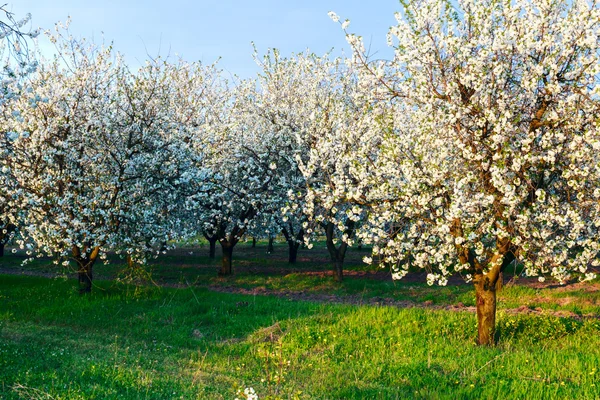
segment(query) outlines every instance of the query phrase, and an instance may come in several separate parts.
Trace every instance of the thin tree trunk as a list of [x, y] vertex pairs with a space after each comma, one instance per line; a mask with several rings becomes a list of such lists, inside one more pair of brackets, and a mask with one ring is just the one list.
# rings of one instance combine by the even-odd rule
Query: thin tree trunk
[[211, 259], [215, 259], [216, 255], [216, 238], [212, 239], [209, 239], [209, 247], [210, 245], [209, 254], [209, 258]]
[[338, 282], [342, 282], [343, 280], [343, 258], [340, 260], [336, 260], [334, 261], [335, 269], [335, 280]]
[[492, 283], [486, 276], [482, 275], [476, 278], [474, 283], [476, 294], [476, 303], [478, 326], [478, 339], [477, 341], [479, 345], [493, 345], [494, 343], [495, 328], [496, 324], [496, 282]]
[[91, 252], [87, 253], [86, 249], [82, 250], [74, 246], [72, 252], [78, 267], [77, 274], [78, 272], [79, 292], [81, 294], [91, 294], [93, 278], [93, 267], [99, 252], [99, 247], [93, 248]]
[[256, 238], [254, 237], [252, 237], [252, 244], [251, 248], [256, 248]]
[[80, 259], [76, 261], [79, 265], [78, 273], [79, 289], [79, 294], [86, 294], [91, 293], [93, 276], [93, 264], [87, 259]]
[[270, 236], [268, 242], [267, 253], [270, 254], [274, 253], [274, 238]]
[[222, 249], [222, 265], [219, 271], [219, 276], [229, 276], [233, 274], [232, 264], [233, 246], [230, 242], [223, 240], [220, 241]]
[[[328, 222], [325, 228], [326, 232], [326, 242], [327, 248], [330, 254], [334, 270], [335, 278], [337, 282], [343, 282], [343, 266], [345, 255], [347, 248], [347, 243], [343, 242], [340, 245], [338, 249], [333, 242], [334, 236], [334, 231], [335, 227], [333, 223]], [[354, 224], [352, 221], [348, 221], [345, 233], [349, 236], [351, 236], [353, 229]]]
[[204, 231], [203, 235], [205, 239], [209, 242], [209, 257], [210, 259], [214, 259], [216, 254], [216, 246], [217, 236], [218, 235], [214, 234], [210, 236], [205, 232]]
[[503, 272], [500, 272], [498, 278], [497, 282], [496, 283], [496, 292], [501, 292], [504, 286], [503, 277]]
[[[238, 226], [234, 226], [230, 232], [226, 235], [225, 228], [222, 226], [217, 230], [216, 235], [222, 248], [222, 264], [218, 274], [220, 276], [228, 276], [233, 275], [233, 269], [232, 265], [233, 255], [233, 250], [238, 241], [246, 234], [246, 228], [241, 228]], [[243, 214], [241, 220], [252, 216], [254, 211], [250, 210], [247, 214]]]
[[299, 243], [292, 242], [288, 242], [289, 250], [289, 260], [288, 260], [290, 264], [295, 264], [297, 260], [297, 257], [298, 249], [300, 245]]
[[16, 229], [16, 226], [12, 224], [4, 224], [0, 222], [0, 231], [6, 231], [6, 233], [4, 233], [0, 232], [0, 257], [4, 256], [5, 245], [9, 242], [12, 237], [13, 233]]
[[289, 248], [289, 256], [288, 260], [290, 264], [295, 264], [297, 260], [297, 256], [298, 250], [303, 243], [304, 235], [304, 229], [301, 227], [294, 237], [293, 230], [293, 226], [290, 222], [289, 229], [285, 227], [281, 230], [288, 244]]

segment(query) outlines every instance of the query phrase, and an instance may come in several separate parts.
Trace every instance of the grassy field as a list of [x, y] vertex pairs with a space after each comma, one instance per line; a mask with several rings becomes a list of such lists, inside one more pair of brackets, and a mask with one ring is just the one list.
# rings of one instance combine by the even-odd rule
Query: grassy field
[[[342, 285], [323, 275], [327, 268], [323, 253], [312, 253], [291, 270], [274, 255], [263, 255], [261, 248], [251, 250], [248, 246], [241, 248], [236, 278], [220, 279], [215, 277], [215, 262], [196, 254], [164, 256], [152, 267], [152, 280], [171, 287], [150, 285], [132, 286], [111, 280], [97, 281], [91, 296], [79, 297], [73, 279], [0, 274], [0, 399], [172, 399], [234, 399], [247, 386], [255, 389], [260, 398], [377, 399], [471, 399], [513, 398], [542, 399], [600, 399], [600, 301], [596, 284], [562, 288], [516, 285], [505, 287], [500, 296], [498, 326], [500, 340], [494, 349], [475, 346], [475, 316], [468, 311], [473, 302], [470, 285], [454, 285], [444, 288], [429, 288], [418, 280], [395, 283], [360, 266], [360, 251], [356, 251], [349, 265], [350, 275]], [[0, 261], [4, 269], [14, 273], [49, 274], [54, 271], [44, 259], [20, 267], [18, 255]], [[98, 271], [110, 279], [124, 274], [116, 263]], [[396, 301], [401, 307], [376, 305]], [[283, 247], [276, 249], [284, 257]], [[271, 267], [266, 274], [259, 270]]]
[[[287, 244], [277, 243], [273, 254], [266, 254], [266, 242], [260, 241], [255, 249], [247, 242], [241, 242], [234, 250], [234, 264], [235, 276], [228, 278], [218, 277], [216, 273], [220, 265], [219, 250], [216, 259], [209, 259], [207, 245], [203, 244], [192, 248], [176, 249], [154, 260], [143, 270], [131, 271], [127, 269], [125, 261], [116, 257], [110, 257], [110, 264], [104, 265], [98, 262], [95, 268], [95, 278], [107, 280], [118, 280], [124, 283], [178, 287], [197, 286], [249, 294], [268, 294], [302, 300], [390, 305], [462, 308], [475, 306], [473, 287], [465, 283], [460, 277], [452, 278], [446, 287], [430, 286], [426, 284], [425, 273], [412, 273], [400, 281], [393, 281], [389, 270], [364, 265], [361, 260], [363, 256], [370, 254], [370, 250], [350, 248], [345, 262], [346, 278], [341, 284], [333, 281], [329, 263], [329, 258], [323, 243], [317, 244], [313, 250], [300, 250], [298, 263], [292, 266], [287, 263]], [[558, 316], [583, 316], [600, 314], [600, 279], [593, 284], [575, 284], [559, 287], [551, 281], [541, 284], [534, 279], [519, 277], [519, 270], [510, 269], [505, 273], [506, 289], [499, 294], [499, 308], [522, 312], [528, 310], [537, 313], [551, 313]], [[74, 266], [62, 267], [56, 266], [48, 259], [35, 259], [23, 265], [26, 256], [20, 251], [13, 255], [9, 250], [9, 255], [0, 259], [0, 273], [41, 275], [51, 277], [74, 277]]]

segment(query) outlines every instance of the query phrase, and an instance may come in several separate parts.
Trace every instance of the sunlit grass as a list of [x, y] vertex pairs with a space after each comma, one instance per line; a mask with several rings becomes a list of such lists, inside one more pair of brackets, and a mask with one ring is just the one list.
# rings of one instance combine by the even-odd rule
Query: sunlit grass
[[[209, 259], [207, 244], [202, 241], [194, 247], [179, 249], [152, 260], [144, 269], [142, 274], [128, 270], [125, 260], [117, 256], [109, 256], [110, 262], [106, 265], [98, 263], [95, 268], [95, 276], [99, 279], [120, 279], [126, 282], [176, 286], [221, 287], [231, 289], [239, 288], [254, 292], [275, 294], [300, 293], [309, 298], [313, 295], [336, 296], [339, 300], [354, 303], [366, 303], [395, 301], [435, 307], [456, 306], [475, 306], [473, 286], [458, 281], [446, 287], [429, 286], [412, 278], [415, 274], [409, 274], [405, 280], [392, 281], [384, 269], [364, 265], [361, 260], [362, 256], [369, 253], [368, 249], [359, 250], [355, 248], [349, 250], [346, 264], [347, 276], [343, 283], [336, 283], [332, 277], [327, 253], [323, 243], [318, 243], [313, 250], [300, 250], [298, 263], [294, 265], [286, 264], [287, 244], [276, 242], [274, 254], [266, 254], [267, 241], [261, 239], [253, 249], [249, 241], [238, 243], [234, 256], [235, 276], [225, 278], [216, 276], [220, 263], [219, 245], [216, 259]], [[506, 273], [506, 280], [511, 281], [498, 295], [498, 309], [528, 308], [538, 313], [555, 313], [566, 312], [584, 316], [588, 314], [600, 314], [600, 288], [597, 283], [592, 291], [577, 285], [560, 288], [543, 288], [523, 285], [517, 269], [510, 268]], [[49, 259], [36, 259], [22, 266], [25, 254], [20, 253], [0, 258], [0, 266], [17, 273], [74, 276], [74, 267], [55, 266]], [[380, 275], [374, 279], [370, 274], [378, 271]]]
[[232, 399], [239, 388], [252, 386], [261, 397], [346, 399], [379, 398], [526, 398], [530, 399], [571, 398], [593, 399], [599, 397], [600, 322], [596, 319], [577, 319], [499, 313], [500, 341], [494, 349], [475, 346], [475, 318], [471, 313], [437, 310], [328, 304], [290, 300], [272, 297], [216, 293], [199, 287], [170, 289], [147, 286], [136, 288], [99, 281], [90, 297], [79, 297], [73, 282], [32, 277], [0, 276], [0, 398], [94, 398], [167, 398]]

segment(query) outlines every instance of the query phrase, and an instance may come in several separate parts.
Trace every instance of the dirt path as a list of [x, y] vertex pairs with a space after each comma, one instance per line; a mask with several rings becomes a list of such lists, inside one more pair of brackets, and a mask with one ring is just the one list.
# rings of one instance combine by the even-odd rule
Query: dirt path
[[[352, 295], [342, 296], [331, 294], [310, 293], [293, 291], [278, 291], [262, 288], [248, 289], [231, 286], [218, 286], [212, 285], [207, 287], [213, 291], [224, 293], [232, 293], [249, 295], [272, 296], [299, 301], [309, 301], [322, 303], [379, 306], [388, 306], [402, 308], [418, 308], [436, 310], [444, 310], [458, 312], [465, 312], [476, 313], [476, 306], [466, 306], [461, 302], [451, 305], [436, 305], [430, 301], [426, 301], [421, 303], [408, 300], [396, 300], [391, 298], [377, 297], [365, 297]], [[553, 316], [557, 317], [579, 319], [600, 319], [600, 315], [596, 314], [590, 314], [580, 315], [567, 310], [553, 311], [540, 308], [532, 308], [525, 306], [521, 306], [517, 308], [503, 308], [498, 310], [508, 314], [521, 314]]]

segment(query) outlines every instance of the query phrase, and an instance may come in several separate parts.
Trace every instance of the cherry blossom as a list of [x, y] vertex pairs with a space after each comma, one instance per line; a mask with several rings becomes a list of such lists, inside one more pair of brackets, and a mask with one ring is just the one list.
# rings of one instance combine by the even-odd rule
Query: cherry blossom
[[359, 234], [363, 241], [374, 244], [374, 256], [393, 266], [396, 279], [405, 275], [411, 267], [427, 270], [429, 283], [446, 284], [450, 275], [457, 273], [472, 281], [476, 288], [480, 344], [493, 342], [496, 302], [496, 285], [502, 271], [512, 262], [522, 262], [528, 276], [551, 275], [561, 283], [580, 275], [580, 280], [593, 278], [588, 268], [598, 266], [600, 216], [598, 206], [599, 150], [598, 113], [600, 87], [599, 38], [600, 9], [595, 1], [516, 0], [511, 2], [462, 0], [455, 3], [438, 0], [408, 1], [403, 12], [397, 14], [398, 25], [390, 29], [389, 38], [395, 49], [395, 58], [389, 62], [369, 62], [359, 36], [346, 34], [355, 51], [352, 61], [364, 71], [360, 75], [363, 87], [370, 87], [374, 104], [380, 101], [393, 105], [392, 113], [375, 123], [370, 137], [381, 139], [378, 145], [355, 150], [354, 161], [366, 158], [373, 162], [370, 169], [356, 171], [358, 197], [370, 208], [369, 219]]

